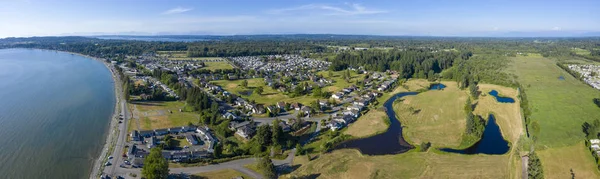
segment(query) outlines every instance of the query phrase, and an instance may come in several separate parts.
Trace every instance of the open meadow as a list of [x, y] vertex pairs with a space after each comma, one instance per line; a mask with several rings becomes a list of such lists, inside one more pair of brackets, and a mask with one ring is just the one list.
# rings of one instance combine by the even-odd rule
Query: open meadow
[[241, 176], [242, 177], [245, 179], [250, 177], [242, 173], [232, 169], [225, 169], [221, 170], [214, 171], [208, 172], [206, 172], [195, 174], [191, 176], [190, 175], [190, 179], [223, 179], [227, 178], [227, 179], [239, 177]]
[[338, 92], [342, 90], [342, 89], [350, 86], [354, 84], [358, 81], [360, 81], [364, 79], [365, 74], [358, 74], [358, 73], [354, 71], [350, 71], [350, 76], [351, 76], [348, 82], [343, 78], [343, 74], [345, 71], [344, 70], [340, 71], [333, 72], [332, 71], [333, 77], [329, 77], [329, 71], [321, 71], [316, 74], [323, 75], [326, 79], [331, 79], [335, 81], [331, 86], [324, 87], [325, 91], [334, 92]]
[[[129, 124], [128, 131], [137, 130], [138, 125], [140, 130], [147, 130], [163, 128], [182, 126], [188, 125], [190, 123], [197, 123], [199, 120], [199, 115], [191, 112], [187, 112], [185, 102], [175, 101], [170, 102], [154, 101], [134, 101], [129, 104], [130, 109], [133, 111], [133, 118]], [[181, 108], [184, 112], [179, 112]]]
[[[590, 122], [600, 116], [600, 110], [593, 104], [592, 99], [600, 96], [600, 92], [588, 86], [570, 75], [556, 65], [556, 61], [542, 57], [522, 56], [513, 58], [513, 66], [511, 70], [518, 76], [518, 80], [524, 88], [529, 100], [530, 107], [532, 111], [531, 120], [535, 122], [539, 123], [540, 129], [539, 138], [535, 146], [541, 159], [545, 171], [546, 178], [563, 178], [570, 177], [570, 171], [572, 168], [577, 176], [595, 176], [593, 178], [600, 178], [600, 174], [594, 164], [591, 154], [584, 152], [585, 146], [581, 144], [584, 139], [584, 135], [581, 129], [581, 125], [586, 121]], [[562, 76], [565, 79], [558, 79]]]
[[462, 134], [464, 133], [466, 124], [464, 108], [468, 95], [465, 91], [458, 89], [456, 82], [441, 82], [447, 87], [442, 90], [434, 90], [426, 91], [414, 96], [407, 96], [399, 100], [395, 101], [393, 107], [403, 127], [403, 135], [408, 142], [414, 144], [419, 144], [422, 142], [431, 142], [433, 147], [458, 147], [461, 142]]

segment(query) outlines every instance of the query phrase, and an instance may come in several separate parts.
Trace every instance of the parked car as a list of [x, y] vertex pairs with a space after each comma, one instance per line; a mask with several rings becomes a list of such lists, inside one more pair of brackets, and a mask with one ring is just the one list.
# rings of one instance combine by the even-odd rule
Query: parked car
[[106, 162], [105, 165], [106, 166], [110, 166], [112, 164], [110, 162]]

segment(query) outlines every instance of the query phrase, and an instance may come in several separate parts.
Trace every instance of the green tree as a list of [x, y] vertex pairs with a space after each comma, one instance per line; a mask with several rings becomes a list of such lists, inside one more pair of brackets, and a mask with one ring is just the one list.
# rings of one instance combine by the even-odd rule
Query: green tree
[[214, 150], [213, 154], [215, 158], [220, 158], [222, 154], [223, 146], [220, 142], [216, 144]]
[[247, 88], [248, 86], [248, 81], [247, 80], [243, 80], [241, 84], [244, 88]]
[[296, 153], [297, 151], [296, 156], [301, 155], [305, 152], [304, 151], [302, 145], [299, 143], [297, 143], [295, 149], [296, 147]]
[[264, 178], [273, 179], [277, 178], [277, 175], [275, 171], [275, 167], [270, 158], [268, 155], [266, 155], [260, 159], [258, 163], [258, 167], [260, 171], [261, 170], [263, 175], [266, 177]]
[[277, 145], [280, 144], [282, 135], [283, 135], [283, 131], [281, 126], [279, 124], [281, 121], [278, 119], [277, 119], [273, 121], [272, 129], [271, 134], [272, 132], [272, 141], [273, 145]]
[[262, 86], [258, 86], [255, 90], [255, 94], [256, 92], [259, 96], [260, 95], [262, 94], [264, 90]]
[[269, 146], [271, 143], [272, 133], [271, 135], [271, 130], [268, 125], [263, 125], [258, 127], [256, 136], [255, 137], [260, 146], [265, 147], [265, 146]]
[[334, 76], [333, 71], [329, 70], [328, 72], [328, 76], [329, 78], [333, 78], [333, 74]]
[[151, 149], [150, 154], [146, 157], [144, 161], [144, 165], [142, 169], [142, 175], [147, 179], [164, 179], [168, 178], [169, 171], [168, 167], [168, 163], [166, 159], [162, 156], [162, 149], [161, 149], [157, 147]]
[[528, 178], [531, 179], [543, 179], [544, 177], [544, 173], [541, 161], [540, 160], [535, 152], [531, 152], [533, 153], [530, 153], [528, 163]]

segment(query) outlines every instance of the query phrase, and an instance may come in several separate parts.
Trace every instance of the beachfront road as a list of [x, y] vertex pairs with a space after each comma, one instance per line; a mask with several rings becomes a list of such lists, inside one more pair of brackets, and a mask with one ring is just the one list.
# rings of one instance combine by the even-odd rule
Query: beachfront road
[[129, 112], [127, 108], [127, 105], [125, 100], [121, 100], [120, 104], [121, 106], [121, 114], [123, 117], [122, 123], [118, 123], [118, 135], [117, 142], [114, 149], [112, 154], [110, 155], [114, 158], [108, 161], [112, 164], [112, 165], [105, 167], [104, 172], [105, 174], [109, 174], [110, 176], [114, 176], [115, 172], [124, 161], [125, 160], [122, 156], [124, 149], [127, 135], [127, 131], [126, 127], [128, 122], [129, 122], [130, 116]]
[[[175, 175], [182, 174], [189, 175], [201, 173], [221, 170], [228, 169], [232, 169], [238, 171], [256, 179], [261, 179], [264, 177], [255, 171], [249, 169], [244, 167], [246, 165], [256, 163], [258, 159], [256, 158], [245, 158], [222, 163], [204, 166], [193, 167], [177, 168], [170, 168], [170, 173]], [[125, 178], [137, 178], [130, 175], [131, 174], [135, 174], [138, 179], [141, 175], [141, 168], [117, 168], [113, 176], [121, 176]], [[297, 149], [293, 149], [288, 155], [286, 159], [282, 160], [272, 160], [273, 164], [278, 168], [283, 169], [289, 168], [291, 165]]]

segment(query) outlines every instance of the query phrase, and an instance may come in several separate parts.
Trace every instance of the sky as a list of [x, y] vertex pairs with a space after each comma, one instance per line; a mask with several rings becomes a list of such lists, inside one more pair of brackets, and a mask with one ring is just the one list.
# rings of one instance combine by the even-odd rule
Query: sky
[[490, 36], [522, 32], [565, 35], [600, 32], [600, 0], [502, 0], [391, 0], [387, 1], [272, 0], [82, 0], [0, 0], [0, 37], [56, 36], [73, 35], [237, 35], [260, 34], [335, 34], [447, 36]]

